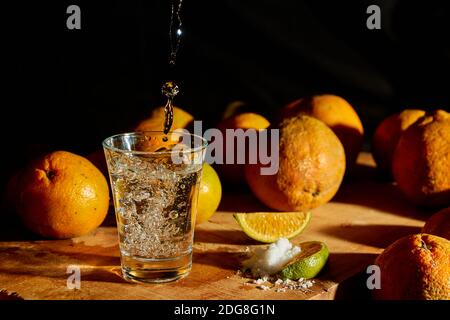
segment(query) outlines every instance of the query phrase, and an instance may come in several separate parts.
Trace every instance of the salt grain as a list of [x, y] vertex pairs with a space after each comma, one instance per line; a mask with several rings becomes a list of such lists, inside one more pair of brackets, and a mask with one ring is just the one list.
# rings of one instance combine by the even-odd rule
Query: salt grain
[[[235, 275], [242, 276], [248, 276], [257, 278], [252, 281], [244, 284], [251, 285], [256, 285], [256, 288], [266, 291], [267, 290], [273, 290], [276, 292], [286, 292], [287, 290], [310, 291], [312, 290], [310, 289], [314, 284], [314, 280], [308, 280], [301, 278], [297, 280], [283, 279], [276, 276], [280, 270], [296, 256], [301, 252], [300, 248], [293, 245], [287, 238], [281, 238], [276, 242], [264, 248], [256, 248], [250, 258], [243, 262], [244, 272], [239, 270]], [[251, 251], [248, 247], [244, 251]]]
[[263, 291], [270, 290], [270, 287], [264, 285], [261, 285], [257, 286], [257, 288], [263, 290]]
[[309, 280], [302, 278], [297, 280], [285, 279], [284, 280], [276, 276], [269, 277], [265, 276], [257, 279], [255, 279], [250, 282], [246, 282], [245, 285], [256, 285], [256, 288], [265, 291], [272, 290], [276, 292], [297, 291], [307, 292], [312, 290], [310, 288], [314, 286], [315, 280]]
[[251, 258], [243, 262], [244, 268], [250, 270], [254, 277], [261, 277], [272, 275], [278, 272], [290, 261], [301, 252], [300, 247], [293, 245], [287, 238], [281, 238], [276, 242], [265, 248], [257, 248], [255, 249]]

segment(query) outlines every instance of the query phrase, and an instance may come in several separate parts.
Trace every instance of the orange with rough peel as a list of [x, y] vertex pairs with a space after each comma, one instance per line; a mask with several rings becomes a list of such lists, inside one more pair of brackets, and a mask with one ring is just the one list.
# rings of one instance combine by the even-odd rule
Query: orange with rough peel
[[425, 206], [434, 207], [445, 207], [450, 206], [450, 114], [442, 110], [438, 110], [423, 117], [412, 125], [402, 134], [394, 154], [392, 166], [393, 175], [398, 186], [408, 199], [415, 203]]
[[373, 137], [372, 144], [372, 149], [374, 157], [378, 167], [384, 171], [391, 172], [391, 167], [393, 155], [402, 133], [420, 118], [425, 115], [425, 111], [414, 109], [408, 109], [390, 116], [383, 120], [378, 126]]
[[[227, 152], [234, 152], [234, 159], [237, 160], [237, 153], [242, 151], [237, 150], [236, 141], [233, 149], [228, 150], [225, 139], [226, 129], [241, 129], [245, 131], [249, 129], [253, 129], [260, 130], [268, 128], [270, 125], [269, 121], [261, 115], [249, 112], [245, 112], [230, 117], [224, 120], [218, 125], [218, 129], [220, 129], [224, 136], [224, 147], [223, 151], [224, 161], [225, 162]], [[235, 163], [233, 164], [224, 164], [226, 163], [216, 165], [218, 171], [225, 181], [236, 184], [239, 184], [245, 182], [244, 173], [244, 165]], [[249, 153], [249, 145], [246, 140], [246, 152]]]
[[41, 157], [32, 162], [25, 170], [20, 173], [17, 187], [18, 195], [17, 211], [27, 228], [43, 237], [54, 238], [69, 238], [83, 235], [97, 228], [103, 221], [108, 211], [109, 203], [109, 192], [106, 180], [102, 173], [88, 160], [80, 156], [64, 151], [56, 151]]
[[329, 201], [337, 192], [344, 176], [346, 163], [344, 150], [342, 144], [332, 130], [322, 122], [310, 116], [302, 115], [296, 117], [288, 118], [280, 124], [279, 169], [275, 175], [261, 175], [260, 171], [261, 165], [247, 165], [245, 171], [247, 181], [255, 196], [262, 202], [270, 208], [281, 211], [308, 211]]
[[380, 268], [381, 288], [372, 290], [373, 294], [376, 299], [394, 300], [446, 300], [450, 299], [450, 241], [440, 237], [426, 234], [416, 234], [407, 236], [396, 241], [383, 251], [377, 258], [375, 262]]
[[335, 95], [327, 94], [323, 94], [301, 99], [294, 101], [282, 109], [281, 114], [282, 118], [290, 117], [302, 114], [308, 115], [320, 120], [330, 127], [337, 136], [343, 145], [345, 152], [348, 164], [353, 164], [356, 160], [362, 145], [364, 132], [362, 123], [357, 113], [351, 105], [343, 98]]
[[431, 234], [445, 238], [450, 241], [450, 207], [437, 212], [428, 219], [423, 228], [421, 232]]
[[[165, 118], [164, 107], [158, 107], [151, 112], [150, 116], [146, 119], [140, 122], [135, 129], [135, 131], [163, 131], [164, 127], [164, 120]], [[173, 109], [173, 121], [171, 131], [178, 129], [184, 129], [191, 125], [194, 120], [193, 116], [184, 110], [178, 107], [174, 106]]]

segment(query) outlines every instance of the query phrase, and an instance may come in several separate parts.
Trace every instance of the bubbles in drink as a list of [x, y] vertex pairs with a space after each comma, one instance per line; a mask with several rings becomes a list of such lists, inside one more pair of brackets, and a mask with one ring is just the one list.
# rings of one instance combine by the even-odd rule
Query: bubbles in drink
[[190, 252], [193, 234], [191, 217], [195, 209], [192, 204], [197, 203], [191, 198], [196, 194], [195, 190], [199, 184], [201, 164], [174, 164], [169, 157], [154, 158], [147, 158], [108, 151], [111, 178], [114, 192], [114, 197], [122, 255], [149, 259], [168, 258], [181, 255]]
[[171, 219], [175, 219], [178, 218], [178, 212], [174, 210], [172, 210], [169, 214], [169, 218]]

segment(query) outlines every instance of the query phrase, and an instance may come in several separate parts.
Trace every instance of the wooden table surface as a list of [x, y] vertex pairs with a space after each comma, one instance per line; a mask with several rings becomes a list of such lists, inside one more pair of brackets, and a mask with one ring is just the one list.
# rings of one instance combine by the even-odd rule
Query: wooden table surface
[[[0, 231], [0, 299], [14, 298], [33, 299], [313, 299], [358, 298], [357, 288], [364, 284], [364, 270], [386, 246], [404, 235], [419, 232], [429, 214], [408, 203], [391, 183], [381, 180], [374, 168], [374, 164], [370, 154], [362, 153], [359, 158], [357, 167], [353, 169], [353, 176], [348, 178], [333, 201], [313, 211], [313, 217], [307, 229], [292, 242], [298, 243], [310, 240], [324, 241], [329, 247], [330, 255], [327, 267], [316, 280], [314, 285], [309, 292], [293, 291], [280, 292], [259, 289], [248, 279], [236, 274], [247, 249], [259, 245], [244, 234], [232, 217], [232, 213], [267, 210], [245, 189], [225, 193], [219, 211], [211, 219], [196, 230], [192, 271], [188, 277], [177, 282], [166, 284], [129, 284], [121, 278], [117, 235], [113, 214], [109, 215], [103, 226], [90, 235], [68, 240], [37, 240], [13, 222], [2, 224]], [[81, 271], [81, 289], [70, 290], [67, 286], [67, 266], [78, 266]]]

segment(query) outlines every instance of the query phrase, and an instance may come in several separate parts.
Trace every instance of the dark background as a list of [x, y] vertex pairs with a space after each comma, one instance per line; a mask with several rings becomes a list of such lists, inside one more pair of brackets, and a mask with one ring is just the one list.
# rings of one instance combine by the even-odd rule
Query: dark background
[[[215, 126], [227, 104], [235, 100], [246, 101], [249, 109], [270, 117], [288, 102], [306, 95], [318, 93], [334, 93], [347, 99], [359, 113], [366, 130], [366, 148], [377, 123], [385, 116], [405, 108], [448, 109], [450, 88], [449, 7], [446, 1], [372, 0], [342, 1], [302, 0], [184, 0], [182, 12], [184, 32], [176, 69], [168, 68], [169, 42], [168, 36], [170, 0], [74, 1], [20, 1], [2, 9], [2, 18], [6, 25], [3, 46], [7, 76], [2, 126], [3, 146], [10, 156], [3, 158], [2, 179], [38, 150], [63, 149], [85, 154], [100, 148], [102, 139], [112, 134], [129, 130], [154, 107], [163, 104], [160, 88], [164, 81], [174, 78], [182, 90], [175, 103], [207, 123], [203, 127]], [[382, 30], [366, 29], [366, 8], [371, 4], [379, 4], [382, 14]], [[66, 9], [71, 3], [81, 6], [81, 30], [67, 30], [66, 25]]]

